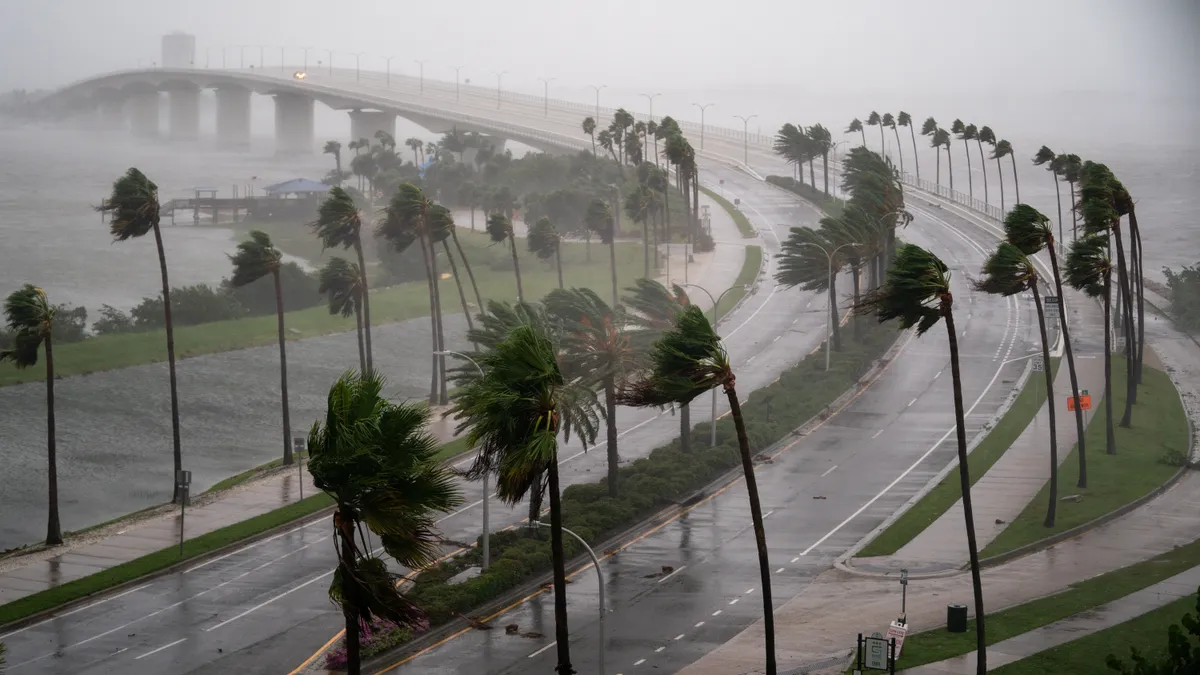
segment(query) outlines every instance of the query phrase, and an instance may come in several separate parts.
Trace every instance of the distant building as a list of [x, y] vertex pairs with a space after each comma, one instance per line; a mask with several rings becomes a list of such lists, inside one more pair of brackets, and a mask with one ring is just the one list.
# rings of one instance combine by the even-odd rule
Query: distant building
[[162, 66], [166, 68], [190, 68], [195, 67], [195, 36], [177, 31], [162, 37]]

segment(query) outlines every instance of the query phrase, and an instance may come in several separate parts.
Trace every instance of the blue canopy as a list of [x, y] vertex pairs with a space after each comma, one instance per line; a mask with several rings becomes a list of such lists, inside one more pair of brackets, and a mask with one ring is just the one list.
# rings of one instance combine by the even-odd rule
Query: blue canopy
[[324, 193], [330, 191], [330, 186], [323, 183], [301, 178], [297, 178], [285, 182], [264, 187], [264, 192], [269, 195], [299, 194]]

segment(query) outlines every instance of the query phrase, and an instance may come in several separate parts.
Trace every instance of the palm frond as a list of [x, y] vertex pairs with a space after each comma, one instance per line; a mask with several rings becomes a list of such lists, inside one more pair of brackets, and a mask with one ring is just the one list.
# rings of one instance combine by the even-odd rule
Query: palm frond
[[1053, 234], [1050, 219], [1034, 208], [1026, 204], [1016, 204], [1005, 217], [1004, 226], [1006, 240], [1027, 255], [1033, 255], [1040, 251], [1052, 240]]
[[905, 329], [916, 326], [919, 334], [924, 334], [938, 322], [950, 297], [950, 274], [947, 266], [937, 256], [916, 245], [907, 244], [900, 248], [883, 284], [864, 296], [856, 307], [856, 311], [875, 314], [881, 323], [893, 319], [899, 319], [901, 327]]
[[249, 233], [249, 238], [238, 245], [236, 253], [230, 257], [234, 270], [230, 283], [234, 288], [245, 286], [277, 270], [281, 264], [282, 254], [272, 243], [268, 234], [259, 230], [254, 230]]
[[1113, 267], [1108, 251], [1107, 237], [1095, 234], [1088, 234], [1071, 243], [1064, 269], [1064, 277], [1069, 285], [1091, 297], [1101, 297], [1105, 291], [1105, 282], [1111, 275]]
[[636, 407], [661, 407], [672, 403], [685, 404], [714, 387], [733, 383], [733, 376], [724, 346], [704, 313], [697, 306], [690, 306], [678, 315], [672, 328], [666, 331], [654, 345], [648, 357], [650, 368], [644, 376], [630, 383], [618, 396], [619, 403]]
[[350, 317], [361, 304], [363, 292], [363, 277], [357, 265], [339, 257], [333, 257], [320, 269], [318, 293], [328, 295], [328, 305], [330, 314], [339, 314], [344, 317]]
[[108, 213], [110, 218], [110, 232], [116, 242], [143, 236], [148, 233], [159, 223], [160, 211], [156, 184], [148, 179], [138, 168], [129, 168], [127, 172], [114, 182], [110, 198], [96, 210]]
[[556, 228], [548, 217], [542, 216], [530, 227], [527, 237], [527, 246], [530, 252], [535, 253], [539, 259], [547, 260], [556, 255], [559, 250], [561, 238]]
[[1028, 291], [1038, 282], [1038, 274], [1031, 260], [1017, 246], [1005, 241], [1000, 243], [995, 252], [987, 258], [982, 269], [982, 277], [975, 281], [974, 285], [976, 289], [986, 293], [1009, 296]]
[[329, 190], [329, 195], [319, 206], [317, 219], [309, 224], [310, 229], [322, 242], [323, 248], [351, 248], [358, 243], [362, 225], [362, 212], [348, 192], [338, 185]]

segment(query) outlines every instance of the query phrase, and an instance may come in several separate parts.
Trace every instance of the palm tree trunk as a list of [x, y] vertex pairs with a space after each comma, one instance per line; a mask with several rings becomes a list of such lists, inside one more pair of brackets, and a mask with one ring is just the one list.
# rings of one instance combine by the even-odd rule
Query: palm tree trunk
[[881, 147], [880, 156], [886, 159], [886, 153], [884, 135], [884, 128], [882, 122], [879, 126], [881, 141]]
[[1077, 208], [1077, 204], [1073, 181], [1068, 181], [1069, 185], [1069, 190], [1071, 198], [1071, 209], [1073, 220], [1073, 242], [1078, 239], [1078, 222], [1079, 216]]
[[644, 251], [644, 278], [650, 278], [650, 231], [649, 214], [644, 214], [642, 222], [643, 229]]
[[53, 351], [51, 334], [47, 333], [44, 339], [46, 363], [47, 444], [48, 478], [48, 514], [46, 546], [55, 546], [63, 543], [58, 504], [58, 495], [55, 408]]
[[836, 270], [829, 278], [829, 289], [828, 287], [829, 301], [830, 321], [832, 336], [832, 346], [834, 351], [842, 352], [842, 347], [840, 331], [840, 324], [837, 305], [836, 290]]
[[988, 185], [986, 169], [986, 160], [982, 146], [982, 141], [977, 137], [977, 144], [978, 146], [985, 193], [985, 207], [989, 202]]
[[969, 198], [973, 201], [973, 178], [971, 168], [969, 149], [969, 141], [965, 138], [963, 139], [964, 145], [964, 150], [966, 157], [966, 164], [968, 172], [969, 194]]
[[590, 134], [592, 142], [593, 150], [593, 156], [596, 157], [597, 155], [596, 145], [595, 134], [593, 133], [591, 134]]
[[423, 234], [417, 242], [422, 252], [422, 258], [425, 269], [429, 296], [432, 347], [431, 354], [431, 381], [428, 401], [430, 405], [435, 405], [438, 400], [438, 356], [435, 352], [440, 351], [435, 293], [435, 283], [429, 259], [429, 248], [426, 244]]
[[[1124, 251], [1123, 239], [1119, 227], [1114, 226], [1112, 229], [1116, 245], [1118, 259], [1117, 263], [1119, 293], [1127, 318], [1133, 305], [1132, 301], [1126, 257]], [[1136, 396], [1136, 379], [1133, 367], [1134, 359], [1128, 357], [1126, 361], [1127, 377], [1127, 387], [1125, 409], [1118, 426], [1126, 428], [1131, 427], [1133, 402]], [[1126, 338], [1127, 354], [1134, 354], [1132, 323], [1126, 319], [1122, 327]]]
[[559, 486], [558, 461], [557, 453], [548, 466], [551, 525], [551, 546], [553, 567], [555, 631], [557, 658], [558, 662], [555, 671], [557, 675], [572, 675], [577, 672], [572, 668], [570, 657], [566, 589], [565, 558], [563, 543], [561, 496]]
[[776, 675], [775, 636], [771, 590], [770, 568], [765, 530], [750, 446], [737, 394], [731, 378], [724, 386], [737, 436], [755, 536], [762, 589], [764, 629], [765, 637], [765, 675]]
[[945, 148], [947, 155], [948, 170], [949, 188], [951, 193], [951, 197], [953, 197], [954, 188], [952, 164], [952, 154], [950, 150], [949, 143]]
[[555, 257], [558, 282], [558, 287], [561, 291], [564, 287], [561, 254], [561, 243], [556, 246]]
[[[180, 422], [173, 323], [168, 274], [160, 226], [156, 222], [153, 227], [159, 259], [164, 307], [164, 316], [167, 345], [169, 380], [171, 407], [174, 472], [182, 471]], [[171, 479], [174, 485], [173, 503], [180, 503], [183, 497], [182, 492], [173, 474]]]
[[457, 266], [448, 243], [444, 238], [442, 242], [450, 267], [451, 273], [455, 280], [458, 293], [460, 297], [460, 302], [466, 318], [468, 330], [473, 330], [473, 322], [467, 299], [466, 299], [464, 286], [458, 273]]
[[[431, 238], [428, 242], [433, 295], [435, 309], [437, 340], [437, 346], [435, 351], [444, 351], [446, 348], [444, 334], [444, 326], [443, 313], [440, 300], [440, 276], [436, 263], [436, 249], [434, 243]], [[437, 354], [438, 391], [438, 405], [446, 405], [448, 401], [445, 354]]]
[[619, 297], [617, 271], [615, 248], [616, 242], [616, 229], [614, 226], [613, 235], [610, 239], [609, 247], [610, 253], [610, 264], [612, 285], [613, 303], [614, 308], [619, 304]]
[[290, 465], [294, 462], [292, 450], [289, 404], [286, 350], [286, 340], [283, 296], [280, 275], [277, 268], [272, 274], [274, 283], [277, 312], [277, 328], [279, 348], [283, 436], [284, 449], [283, 464]]
[[973, 509], [970, 491], [971, 485], [968, 462], [961, 375], [957, 335], [951, 307], [942, 312], [946, 322], [952, 371], [953, 393], [956, 423], [958, 457], [959, 461], [958, 465], [974, 598], [977, 641], [977, 675], [986, 675], [985, 614]]
[[1010, 158], [1012, 162], [1014, 183], [1016, 199], [1016, 203], [1021, 203], [1019, 191], [1019, 178], [1015, 158], [1015, 154], [1009, 154]]
[[476, 298], [478, 310], [482, 312], [484, 307], [477, 283], [468, 259], [457, 236], [455, 227], [450, 229], [452, 241], [454, 241], [455, 247], [464, 264], [464, 267]]
[[680, 406], [680, 428], [681, 452], [690, 452], [691, 448], [690, 441], [691, 426], [690, 421], [690, 404], [685, 404]]
[[[1072, 344], [1070, 338], [1068, 317], [1060, 309], [1065, 308], [1065, 303], [1061, 278], [1055, 246], [1057, 242], [1051, 241], [1047, 247], [1050, 256], [1056, 291], [1059, 297], [1060, 311], [1060, 326], [1070, 378], [1073, 398], [1078, 401], [1080, 395]], [[1087, 473], [1085, 439], [1084, 417], [1082, 408], [1076, 404], [1075, 413], [1079, 467], [1078, 488], [1087, 488]]]
[[[860, 301], [861, 269], [858, 261], [851, 265], [853, 284], [853, 307], [858, 307]], [[862, 338], [861, 329], [861, 325], [859, 313], [852, 308], [850, 311], [853, 312], [853, 335], [856, 342], [861, 342]]]
[[909, 126], [913, 146], [915, 169], [918, 183], [920, 179], [919, 170], [919, 155], [915, 140], [915, 130], [911, 124]]
[[998, 156], [996, 159], [1000, 184], [1001, 196], [1001, 219], [1003, 219], [1006, 210], [1005, 203], [1004, 186], [1002, 169], [1002, 165]]
[[[360, 626], [358, 613], [351, 602], [342, 602], [345, 627], [345, 641], [347, 657], [347, 675], [361, 675], [361, 669]], [[352, 597], [352, 578], [354, 567], [354, 550], [352, 542], [353, 530], [348, 533], [343, 529], [338, 529], [338, 535], [341, 540], [340, 562], [343, 584], [343, 596], [347, 598]]]
[[865, 149], [866, 147], [865, 134], [865, 129], [860, 129], [860, 132], [862, 140], [862, 145]]
[[1049, 346], [1044, 311], [1038, 286], [1036, 282], [1031, 287], [1037, 313], [1041, 339], [1042, 355], [1046, 385], [1046, 397], [1049, 420], [1050, 444], [1050, 484], [1049, 501], [1044, 526], [1049, 528], [1055, 526], [1056, 506], [1058, 499], [1058, 461], [1055, 401], [1053, 390], [1054, 373], [1050, 363]]
[[618, 434], [616, 422], [616, 382], [611, 375], [605, 378], [604, 385], [605, 408], [606, 414], [606, 430], [608, 477], [608, 495], [615, 499], [618, 495], [619, 462], [618, 445]]
[[900, 166], [900, 170], [903, 175], [904, 171], [904, 167], [902, 147], [897, 128], [893, 125], [893, 129], [897, 142], [897, 149], [899, 158]]
[[354, 244], [355, 253], [357, 257], [362, 287], [362, 315], [363, 337], [365, 343], [366, 359], [366, 370], [373, 370], [373, 358], [371, 334], [369, 283], [360, 236], [356, 236]]
[[829, 183], [828, 150], [825, 150], [823, 154], [823, 174], [824, 192], [827, 197], [830, 196], [829, 187]]
[[935, 176], [935, 182], [936, 186], [940, 189], [940, 147], [935, 150], [937, 164], [937, 168]]
[[1112, 326], [1111, 307], [1112, 303], [1111, 284], [1111, 271], [1105, 276], [1104, 287], [1104, 341], [1105, 407], [1106, 437], [1106, 455], [1116, 455], [1116, 448], [1113, 417], [1112, 394], [1112, 364], [1111, 360], [1112, 348]]
[[515, 240], [515, 235], [510, 232], [509, 236], [511, 253], [514, 266], [514, 271], [516, 280], [518, 296], [518, 301], [524, 304], [524, 298], [517, 251]]
[[810, 182], [812, 185], [815, 192], [816, 187], [815, 178], [815, 156], [810, 156], [808, 161], [810, 172]]
[[1143, 263], [1144, 250], [1135, 212], [1132, 207], [1129, 214], [1131, 239], [1136, 246], [1137, 273], [1136, 277], [1137, 289], [1137, 304], [1138, 326], [1136, 378], [1138, 384], [1142, 383], [1145, 336], [1144, 268]]
[[355, 301], [354, 311], [356, 320], [356, 331], [357, 341], [360, 363], [360, 373], [367, 373], [366, 357], [363, 340], [363, 322], [361, 301]]

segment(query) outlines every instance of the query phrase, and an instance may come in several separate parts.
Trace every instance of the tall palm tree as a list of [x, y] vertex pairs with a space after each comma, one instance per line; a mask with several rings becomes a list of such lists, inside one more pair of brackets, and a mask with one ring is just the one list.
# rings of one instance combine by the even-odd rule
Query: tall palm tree
[[863, 147], [867, 146], [866, 145], [864, 128], [862, 123], [858, 118], [854, 118], [843, 132], [845, 134], [857, 132], [861, 134]]
[[903, 156], [902, 148], [897, 128], [896, 120], [891, 113], [886, 113], [882, 116], [881, 123], [882, 127], [890, 128], [893, 131], [897, 141], [897, 149], [899, 157], [900, 171], [902, 174], [904, 171]]
[[364, 288], [362, 271], [355, 264], [335, 255], [319, 270], [319, 293], [327, 295], [330, 315], [340, 315], [345, 318], [354, 315], [356, 322], [356, 330], [360, 372], [367, 372], [366, 356], [363, 339], [363, 326], [362, 309]]
[[655, 166], [659, 166], [658, 139], [659, 141], [659, 124], [653, 120], [649, 120], [646, 124], [645, 142], [648, 146], [651, 137], [653, 138], [654, 144], [654, 150], [653, 154], [654, 158]]
[[[466, 297], [464, 284], [452, 251], [448, 243], [452, 235], [457, 246], [457, 237], [453, 234], [456, 228], [452, 214], [449, 209], [440, 204], [435, 204], [429, 211], [430, 229], [434, 234], [434, 239], [440, 239], [453, 278], [460, 298], [460, 302], [469, 331], [473, 328], [472, 312]], [[459, 245], [458, 250], [469, 273], [469, 264]], [[444, 351], [445, 345], [444, 336], [439, 335], [439, 339]], [[479, 300], [478, 289], [476, 288], [477, 301]], [[470, 281], [474, 285], [473, 274]], [[436, 251], [432, 255], [436, 260]], [[482, 302], [478, 306], [482, 311]], [[443, 327], [439, 326], [439, 332]]]
[[1106, 449], [1108, 455], [1116, 454], [1116, 449], [1112, 405], [1111, 324], [1111, 280], [1113, 265], [1109, 255], [1107, 237], [1099, 234], [1086, 233], [1073, 242], [1068, 253], [1065, 267], [1067, 283], [1092, 298], [1102, 298], [1104, 313], [1104, 346]]
[[582, 129], [585, 134], [591, 137], [592, 142], [593, 156], [596, 156], [596, 131], [597, 125], [596, 120], [591, 116], [587, 116], [582, 123]]
[[1067, 154], [1060, 156], [1063, 158], [1060, 173], [1062, 180], [1068, 181], [1071, 200], [1071, 210], [1073, 221], [1073, 241], [1078, 238], [1078, 223], [1080, 214], [1077, 202], [1077, 196], [1075, 185], [1079, 180], [1083, 162], [1077, 154]]
[[365, 370], [373, 369], [370, 305], [367, 270], [365, 262], [362, 243], [363, 213], [352, 197], [342, 187], [335, 187], [330, 190], [328, 198], [321, 203], [318, 210], [318, 218], [309, 226], [322, 242], [323, 249], [337, 248], [352, 249], [356, 255], [361, 287], [363, 336], [365, 344], [366, 360]]
[[773, 144], [774, 152], [782, 157], [789, 163], [795, 165], [801, 183], [803, 183], [803, 163], [808, 160], [809, 142], [805, 130], [790, 123], [785, 123], [775, 137]]
[[828, 157], [829, 153], [833, 147], [831, 132], [821, 124], [815, 124], [807, 129], [807, 135], [813, 147], [814, 153], [818, 153], [822, 156], [823, 164], [823, 172], [824, 192], [826, 196], [830, 196], [829, 185], [829, 162]]
[[[1017, 184], [1015, 157], [1011, 144], [1006, 140], [1001, 139], [995, 143], [991, 154], [991, 158], [997, 160], [998, 171], [1000, 175], [1001, 195], [1001, 212], [1005, 213], [1004, 198], [1004, 186], [1000, 160], [1005, 157], [1011, 157], [1013, 162], [1014, 184]], [[1019, 195], [1019, 184], [1016, 188], [1018, 204], [1020, 200]]]
[[972, 140], [977, 132], [973, 126], [966, 125], [959, 119], [955, 119], [952, 125], [951, 132], [955, 134], [964, 144], [964, 150], [966, 157], [966, 165], [969, 182], [969, 198], [973, 201], [973, 180], [971, 168], [969, 146], [969, 140]]
[[1050, 366], [1049, 343], [1043, 306], [1039, 288], [1040, 276], [1032, 260], [1016, 246], [1004, 240], [985, 262], [982, 270], [983, 276], [975, 285], [977, 289], [987, 293], [1008, 296], [1026, 292], [1032, 293], [1037, 314], [1041, 343], [1041, 355], [1043, 359], [1050, 438], [1050, 490], [1044, 527], [1054, 527], [1058, 494], [1058, 455], [1056, 425], [1056, 401], [1053, 391], [1053, 370]]
[[[832, 347], [836, 352], [842, 349], [837, 300], [836, 276], [847, 263], [846, 249], [835, 251], [840, 245], [827, 236], [838, 226], [836, 219], [824, 218], [820, 221], [823, 229], [819, 231], [809, 227], [792, 227], [777, 257], [780, 261], [775, 277], [776, 282], [786, 288], [800, 286], [807, 291], [826, 291], [828, 295], [830, 322], [832, 329]], [[832, 265], [828, 254], [832, 254]]]
[[254, 230], [249, 233], [249, 239], [239, 244], [236, 252], [231, 258], [234, 269], [230, 284], [235, 288], [243, 287], [268, 275], [273, 278], [277, 315], [277, 333], [279, 350], [283, 437], [284, 454], [282, 463], [289, 465], [293, 463], [287, 375], [286, 342], [283, 296], [280, 274], [282, 262], [282, 253], [274, 246], [266, 233], [258, 230]]
[[755, 535], [762, 591], [765, 644], [765, 674], [776, 675], [775, 638], [769, 557], [762, 512], [748, 437], [735, 385], [736, 379], [725, 347], [702, 311], [691, 305], [677, 316], [673, 327], [662, 335], [650, 352], [648, 372], [622, 392], [620, 402], [637, 407], [661, 407], [666, 405], [687, 403], [715, 387], [721, 387], [727, 397], [736, 431]]
[[948, 134], [943, 136], [945, 130], [935, 129], [932, 133], [928, 134], [930, 138], [930, 144], [935, 150], [937, 162], [937, 168], [935, 185], [940, 188], [940, 154], [944, 142], [948, 142]]
[[616, 231], [612, 209], [606, 201], [599, 199], [594, 199], [588, 204], [585, 220], [587, 228], [598, 235], [602, 243], [608, 244], [610, 252], [610, 260], [613, 304], [617, 304], [618, 290], [618, 284], [615, 249], [615, 237]]
[[417, 152], [425, 145], [421, 139], [415, 137], [411, 137], [405, 140], [405, 145], [412, 150], [414, 159], [414, 166], [420, 167], [421, 163]]
[[884, 126], [880, 114], [875, 111], [871, 111], [865, 123], [866, 125], [879, 127], [881, 142], [880, 156], [886, 156], [884, 137]]
[[489, 216], [486, 227], [488, 233], [494, 244], [509, 241], [516, 280], [518, 296], [518, 302], [525, 302], [524, 297], [514, 233], [511, 219], [501, 213], [494, 213]]
[[[477, 307], [482, 311], [484, 303], [469, 260], [457, 235], [457, 227], [451, 216], [439, 224], [442, 229], [448, 231], [450, 240], [454, 243], [455, 249], [462, 261], [469, 281], [472, 287]], [[478, 189], [472, 187], [472, 199], [478, 200]], [[453, 271], [457, 280], [457, 270]], [[472, 228], [474, 231], [474, 225], [472, 221]], [[474, 213], [474, 205], [471, 212]]]
[[4, 313], [7, 326], [12, 335], [12, 345], [10, 349], [0, 351], [0, 363], [11, 360], [18, 369], [23, 369], [37, 364], [39, 347], [45, 347], [47, 426], [48, 511], [46, 546], [55, 546], [63, 543], [58, 500], [57, 449], [55, 416], [54, 371], [52, 336], [57, 308], [48, 301], [45, 290], [26, 283], [22, 288], [10, 294], [4, 302]]
[[898, 319], [903, 330], [916, 326], [918, 335], [923, 335], [940, 320], [945, 321], [951, 362], [958, 456], [958, 465], [974, 597], [977, 645], [977, 674], [983, 675], [987, 672], [984, 604], [971, 494], [971, 485], [968, 461], [958, 337], [954, 321], [954, 304], [949, 268], [936, 256], [917, 245], [907, 244], [900, 249], [883, 285], [864, 297], [862, 308], [876, 314], [881, 322]]
[[934, 140], [937, 145], [944, 149], [947, 155], [949, 187], [952, 194], [954, 191], [951, 148], [951, 138], [949, 133], [943, 129], [938, 129], [934, 135]]
[[1063, 163], [1053, 151], [1044, 145], [1039, 148], [1032, 161], [1035, 166], [1040, 166], [1047, 165], [1047, 169], [1054, 178], [1054, 182], [1056, 190], [1056, 199], [1058, 211], [1059, 240], [1062, 240], [1063, 231], [1062, 220], [1062, 213], [1061, 194], [1059, 177]]
[[[1048, 251], [1056, 292], [1060, 300], [1060, 307], [1064, 297], [1062, 278], [1056, 244], [1050, 220], [1034, 208], [1024, 204], [1017, 204], [1004, 220], [1005, 239], [1026, 255], [1031, 256], [1044, 249]], [[1059, 320], [1071, 383], [1072, 395], [1077, 401], [1080, 394], [1068, 319], [1064, 315]], [[1087, 488], [1087, 474], [1084, 417], [1082, 408], [1075, 406], [1079, 468], [1078, 488]]]
[[424, 623], [424, 614], [399, 591], [401, 577], [389, 570], [384, 559], [376, 556], [362, 537], [364, 525], [379, 536], [383, 550], [398, 563], [414, 571], [430, 565], [440, 553], [435, 515], [449, 511], [462, 502], [451, 469], [437, 461], [438, 443], [425, 429], [430, 415], [425, 407], [418, 404], [388, 402], [381, 394], [384, 382], [376, 372], [360, 374], [349, 372], [337, 380], [330, 389], [325, 420], [315, 422], [308, 437], [310, 460], [308, 468], [316, 487], [333, 499], [336, 508], [333, 517], [335, 549], [339, 560], [329, 591], [330, 598], [342, 608], [345, 620], [348, 674], [360, 673], [360, 629], [376, 617], [412, 629]]
[[[672, 327], [677, 316], [692, 303], [683, 288], [673, 284], [669, 290], [658, 282], [650, 279], [636, 279], [633, 287], [626, 288], [627, 295], [622, 298], [622, 302], [630, 311], [627, 315], [628, 321], [642, 329], [634, 336], [640, 342], [639, 351], [646, 352], [659, 335]], [[680, 416], [680, 447], [682, 452], [690, 452], [691, 425], [690, 420], [690, 405], [686, 403], [679, 406]]]
[[920, 180], [919, 169], [919, 157], [915, 140], [915, 130], [912, 119], [910, 114], [904, 111], [900, 111], [897, 115], [896, 121], [899, 126], [904, 126], [909, 128], [912, 141], [916, 176], [918, 181]]
[[554, 343], [538, 325], [524, 324], [515, 326], [505, 338], [480, 355], [478, 361], [483, 375], [468, 382], [458, 393], [455, 410], [467, 432], [467, 445], [480, 449], [468, 477], [496, 474], [497, 494], [503, 502], [516, 503], [547, 475], [550, 506], [557, 674], [570, 675], [576, 672], [571, 663], [566, 598], [566, 579], [562, 527], [562, 511], [557, 438], [575, 431], [584, 443], [594, 442], [599, 420], [594, 390], [571, 383], [561, 372]]
[[555, 259], [559, 289], [564, 288], [561, 255], [561, 236], [549, 218], [543, 215], [530, 227], [527, 238], [527, 244], [529, 251], [535, 254], [540, 260], [546, 260], [552, 257]]
[[341, 153], [342, 145], [339, 141], [333, 140], [328, 140], [323, 147], [323, 154], [331, 154], [335, 160], [335, 169], [337, 181], [335, 185], [340, 186], [342, 181], [342, 175]]
[[651, 218], [653, 199], [653, 191], [647, 186], [643, 184], [626, 195], [624, 207], [626, 213], [634, 222], [642, 225], [644, 249], [644, 277], [650, 277], [650, 242], [649, 225]]
[[[115, 241], [125, 241], [132, 238], [139, 238], [153, 231], [157, 249], [160, 270], [167, 349], [172, 424], [173, 458], [175, 472], [182, 470], [179, 404], [178, 399], [174, 331], [168, 272], [160, 224], [160, 208], [156, 184], [135, 168], [131, 168], [114, 183], [111, 195], [98, 210], [109, 213], [110, 231]], [[172, 473], [173, 493], [173, 502], [178, 503], [182, 498], [182, 493]]]
[[597, 134], [596, 138], [599, 143], [600, 147], [608, 151], [614, 162], [621, 164], [616, 151], [619, 147], [611, 130], [606, 129], [601, 131]]

